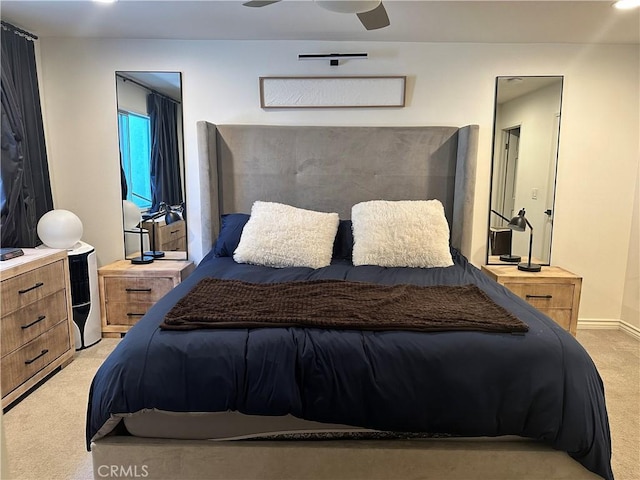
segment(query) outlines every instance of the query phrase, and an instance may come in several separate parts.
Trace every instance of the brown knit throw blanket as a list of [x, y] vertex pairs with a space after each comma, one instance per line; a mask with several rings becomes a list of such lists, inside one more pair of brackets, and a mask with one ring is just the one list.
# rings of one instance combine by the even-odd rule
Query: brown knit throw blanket
[[206, 328], [307, 327], [334, 329], [440, 331], [465, 330], [492, 332], [526, 332], [528, 326], [495, 303], [475, 285], [453, 286], [382, 285], [338, 280], [321, 280], [280, 283], [256, 284], [233, 280], [204, 278], [169, 311], [160, 327], [172, 330], [188, 330]]

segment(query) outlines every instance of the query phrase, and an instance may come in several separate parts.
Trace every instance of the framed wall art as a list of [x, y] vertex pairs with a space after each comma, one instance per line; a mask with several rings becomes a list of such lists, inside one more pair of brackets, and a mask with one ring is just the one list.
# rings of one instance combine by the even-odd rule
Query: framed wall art
[[334, 76], [312, 77], [260, 77], [260, 106], [265, 109], [274, 108], [362, 108], [405, 107], [406, 76], [350, 76], [338, 77]]

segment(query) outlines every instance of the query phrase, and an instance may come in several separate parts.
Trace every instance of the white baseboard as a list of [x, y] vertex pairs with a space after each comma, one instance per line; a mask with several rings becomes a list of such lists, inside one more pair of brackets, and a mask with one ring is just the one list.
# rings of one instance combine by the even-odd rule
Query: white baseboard
[[578, 322], [577, 328], [586, 330], [589, 329], [602, 329], [621, 330], [639, 340], [640, 340], [640, 328], [622, 320], [616, 319], [579, 319]]
[[621, 320], [620, 323], [620, 328], [621, 330], [639, 340], [640, 340], [640, 328], [629, 323]]
[[578, 319], [577, 329], [611, 329], [616, 330], [620, 328], [620, 319], [594, 319], [591, 318], [587, 319]]

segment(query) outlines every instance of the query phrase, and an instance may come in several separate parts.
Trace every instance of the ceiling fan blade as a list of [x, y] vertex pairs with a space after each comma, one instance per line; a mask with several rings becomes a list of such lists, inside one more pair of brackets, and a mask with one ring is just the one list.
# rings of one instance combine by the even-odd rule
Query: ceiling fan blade
[[243, 6], [252, 7], [262, 7], [275, 3], [279, 2], [281, 0], [251, 0], [244, 3], [243, 2]]
[[370, 11], [361, 13], [357, 13], [357, 15], [364, 27], [368, 30], [373, 30], [383, 28], [389, 26], [390, 22], [384, 5], [381, 2], [377, 7]]

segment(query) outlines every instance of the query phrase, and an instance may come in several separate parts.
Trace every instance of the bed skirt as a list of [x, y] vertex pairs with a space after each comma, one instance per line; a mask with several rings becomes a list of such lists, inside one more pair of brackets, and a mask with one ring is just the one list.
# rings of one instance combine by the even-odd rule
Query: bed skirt
[[146, 439], [129, 436], [109, 436], [92, 443], [92, 455], [94, 480], [116, 475], [120, 478], [135, 478], [156, 479], [179, 478], [183, 480], [207, 479], [216, 480], [378, 480], [400, 479], [405, 480], [453, 479], [466, 480], [478, 479], [561, 480], [592, 480], [600, 478], [569, 457], [565, 452], [556, 451], [541, 443], [515, 437], [453, 439], [290, 441], [213, 441]]

